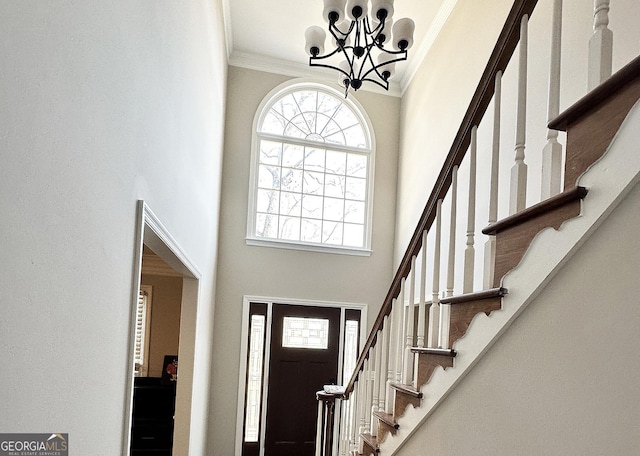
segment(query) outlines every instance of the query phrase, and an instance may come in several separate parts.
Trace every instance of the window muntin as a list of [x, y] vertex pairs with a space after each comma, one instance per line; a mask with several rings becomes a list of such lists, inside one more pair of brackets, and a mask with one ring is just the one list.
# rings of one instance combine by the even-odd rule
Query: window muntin
[[254, 175], [254, 190], [251, 194], [248, 239], [365, 250], [370, 246], [370, 220], [372, 161], [371, 141], [367, 124], [355, 108], [337, 95], [313, 86], [313, 88], [292, 89], [277, 97], [261, 112], [256, 128]]
[[265, 315], [255, 314], [251, 316], [250, 331], [246, 400], [245, 429], [244, 442], [258, 442], [260, 427], [261, 399], [264, 349], [265, 329]]
[[329, 319], [290, 317], [283, 317], [283, 329], [282, 346], [288, 348], [319, 349], [328, 349]]
[[365, 149], [369, 147], [363, 124], [349, 106], [335, 96], [315, 89], [306, 89], [286, 94], [273, 103], [260, 124], [258, 132], [287, 137]]

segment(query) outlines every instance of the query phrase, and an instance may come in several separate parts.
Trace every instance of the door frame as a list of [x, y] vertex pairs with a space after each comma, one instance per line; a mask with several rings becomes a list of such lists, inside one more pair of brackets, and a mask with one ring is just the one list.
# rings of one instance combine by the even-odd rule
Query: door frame
[[130, 454], [131, 436], [131, 422], [133, 402], [134, 365], [129, 360], [133, 360], [134, 354], [135, 324], [138, 298], [141, 281], [143, 246], [147, 245], [156, 254], [183, 277], [179, 335], [180, 380], [176, 386], [176, 393], [173, 444], [173, 454], [189, 454], [189, 448], [191, 421], [194, 360], [195, 350], [196, 318], [199, 299], [199, 286], [201, 275], [198, 269], [155, 214], [143, 200], [138, 200], [137, 205], [136, 230], [134, 250], [134, 258], [130, 312], [129, 350], [125, 389], [123, 455]]
[[338, 373], [337, 384], [343, 384], [342, 376], [344, 341], [345, 310], [360, 310], [360, 346], [362, 347], [366, 340], [366, 332], [368, 303], [351, 303], [332, 301], [321, 301], [302, 299], [281, 298], [244, 295], [243, 301], [241, 336], [240, 359], [238, 383], [238, 399], [236, 421], [236, 433], [235, 456], [242, 456], [246, 380], [249, 331], [249, 313], [251, 303], [263, 303], [267, 305], [267, 315], [265, 325], [266, 332], [264, 350], [263, 373], [263, 388], [261, 414], [260, 420], [262, 424], [260, 432], [260, 456], [264, 456], [264, 447], [266, 428], [266, 407], [268, 396], [269, 366], [270, 362], [272, 312], [274, 304], [280, 304], [302, 306], [341, 308], [338, 365]]

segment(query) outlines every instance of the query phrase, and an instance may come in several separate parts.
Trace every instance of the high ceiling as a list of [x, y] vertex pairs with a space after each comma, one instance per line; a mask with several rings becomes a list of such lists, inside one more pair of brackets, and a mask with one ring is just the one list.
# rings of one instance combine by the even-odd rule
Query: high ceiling
[[[322, 18], [323, 0], [224, 0], [230, 63], [233, 65], [280, 73], [293, 76], [307, 76], [326, 77], [331, 81], [335, 80], [336, 73], [328, 70], [308, 67], [308, 57], [304, 49], [305, 40], [304, 36], [307, 26], [318, 25], [326, 29], [326, 23]], [[397, 72], [389, 91], [395, 95], [400, 95], [412, 77], [418, 65], [425, 55], [458, 0], [394, 0], [394, 19], [409, 17], [415, 21], [414, 45], [409, 52], [409, 60], [396, 66]]]

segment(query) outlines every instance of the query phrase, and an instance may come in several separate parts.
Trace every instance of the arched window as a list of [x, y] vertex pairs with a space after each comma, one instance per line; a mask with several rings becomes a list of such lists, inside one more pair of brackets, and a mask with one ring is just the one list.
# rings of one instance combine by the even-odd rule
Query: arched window
[[248, 221], [248, 243], [277, 245], [285, 247], [367, 254], [370, 248], [370, 227], [372, 196], [373, 142], [370, 126], [361, 109], [354, 102], [345, 99], [336, 91], [317, 84], [297, 83], [275, 91], [266, 98], [257, 112], [254, 124], [253, 153]]

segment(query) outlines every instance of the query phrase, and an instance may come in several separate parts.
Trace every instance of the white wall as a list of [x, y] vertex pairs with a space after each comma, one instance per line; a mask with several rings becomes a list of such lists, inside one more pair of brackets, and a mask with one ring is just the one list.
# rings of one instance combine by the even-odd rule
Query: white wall
[[636, 186], [627, 197], [532, 303], [417, 431], [397, 455], [435, 454], [442, 455], [568, 455], [636, 454], [640, 444], [640, 397], [637, 380], [640, 373], [640, 358], [636, 352], [640, 319], [638, 307], [640, 259], [640, 239], [628, 228], [640, 224], [640, 186]]
[[230, 66], [228, 91], [229, 103], [227, 114], [221, 216], [219, 266], [217, 280], [212, 392], [211, 438], [209, 449], [211, 454], [232, 455], [234, 450], [238, 373], [240, 367], [241, 319], [243, 296], [247, 295], [311, 300], [365, 303], [369, 305], [369, 327], [375, 318], [392, 278], [392, 247], [395, 207], [398, 131], [400, 99], [361, 91], [355, 96], [370, 117], [376, 139], [372, 248], [373, 252], [370, 257], [353, 256], [271, 248], [245, 245], [252, 123], [259, 104], [270, 91], [289, 78]]
[[120, 455], [125, 434], [123, 419], [126, 409], [130, 317], [137, 199], [144, 199], [202, 274], [196, 345], [196, 364], [191, 444], [192, 454], [203, 454], [206, 432], [219, 194], [227, 69], [220, 2], [200, 0], [190, 2], [70, 1], [25, 1], [0, 3], [0, 344], [3, 348], [1, 432], [68, 432], [71, 454]]

